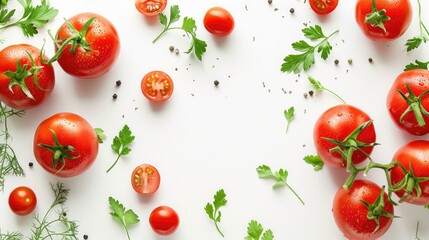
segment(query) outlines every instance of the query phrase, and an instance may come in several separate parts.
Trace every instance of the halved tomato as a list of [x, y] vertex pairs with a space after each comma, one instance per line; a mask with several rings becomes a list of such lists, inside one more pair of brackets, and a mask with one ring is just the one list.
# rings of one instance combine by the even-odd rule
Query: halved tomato
[[131, 177], [131, 182], [132, 186], [137, 193], [146, 194], [151, 194], [155, 193], [158, 189], [160, 184], [160, 175], [157, 169], [153, 166], [149, 164], [144, 164], [137, 166], [134, 170]]
[[141, 90], [144, 96], [151, 101], [156, 102], [163, 102], [170, 98], [173, 92], [174, 86], [171, 77], [164, 72], [160, 71], [151, 71], [144, 76], [141, 82]]
[[167, 3], [167, 0], [136, 0], [135, 2], [135, 6], [138, 11], [142, 14], [146, 16], [153, 16], [157, 15], [163, 11], [166, 7]]
[[320, 15], [325, 15], [331, 13], [336, 8], [338, 4], [338, 0], [310, 0], [310, 5], [311, 7], [314, 12]]

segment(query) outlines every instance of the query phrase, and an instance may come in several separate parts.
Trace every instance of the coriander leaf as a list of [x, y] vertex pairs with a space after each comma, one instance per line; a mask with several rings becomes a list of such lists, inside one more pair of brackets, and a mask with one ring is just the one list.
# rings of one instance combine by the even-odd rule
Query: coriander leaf
[[426, 43], [429, 39], [429, 31], [422, 21], [421, 12], [422, 11], [421, 6], [420, 0], [417, 0], [418, 4], [418, 9], [419, 25], [420, 33], [419, 35], [407, 40], [405, 46], [407, 46], [407, 52], [409, 52], [419, 47], [423, 42]]
[[309, 81], [313, 86], [317, 92], [326, 91], [330, 93], [335, 96], [342, 101], [342, 103], [346, 104], [346, 102], [337, 94], [329, 89], [325, 88], [321, 83], [321, 82], [317, 80], [310, 76], [308, 78]]
[[130, 153], [131, 152], [131, 148], [129, 147], [134, 140], [136, 136], [133, 136], [131, 131], [128, 125], [124, 125], [122, 129], [121, 131], [120, 129], [119, 135], [114, 137], [113, 142], [111, 146], [112, 150], [118, 155], [114, 163], [113, 164], [107, 171], [108, 172], [115, 166], [119, 159], [121, 157]]
[[167, 26], [168, 20], [166, 15], [162, 13], [158, 13], [160, 14], [158, 15], [160, 23], [164, 26]]
[[214, 223], [217, 230], [220, 234], [223, 238], [224, 236], [217, 223], [221, 222], [221, 212], [218, 210], [222, 207], [225, 206], [227, 202], [226, 197], [226, 195], [223, 189], [219, 189], [216, 193], [213, 198], [214, 198], [214, 200], [212, 204], [211, 203], [207, 203], [205, 207], [205, 211], [209, 217]]
[[417, 48], [421, 45], [422, 42], [426, 42], [428, 40], [422, 36], [417, 36], [419, 37], [414, 37], [410, 39], [408, 39], [405, 45], [407, 46], [407, 52], [409, 52]]
[[247, 240], [259, 240], [259, 239], [262, 234], [264, 229], [263, 229], [262, 225], [255, 220], [251, 220], [248, 225], [247, 229], [247, 233], [249, 235], [244, 239]]
[[422, 62], [418, 60], [415, 61], [416, 64], [411, 63], [405, 66], [404, 71], [406, 71], [414, 69], [426, 69], [426, 70], [428, 69], [429, 61], [427, 62]]
[[94, 128], [95, 132], [96, 132], [97, 138], [99, 143], [103, 143], [103, 142], [106, 138], [106, 136], [103, 129], [99, 128]]
[[314, 27], [312, 26], [302, 29], [302, 33], [303, 32], [305, 37], [309, 39], [314, 41], [319, 39], [326, 38], [326, 37], [323, 33], [322, 29], [320, 25], [315, 25]]
[[323, 40], [317, 50], [319, 54], [320, 52], [321, 54], [322, 59], [326, 60], [327, 59], [329, 55], [331, 50], [332, 50], [332, 47], [329, 42], [325, 39], [324, 42]]
[[261, 239], [262, 240], [273, 240], [274, 238], [273, 232], [271, 230], [267, 230], [267, 232], [266, 230]]
[[274, 175], [270, 167], [266, 165], [262, 165], [257, 168], [258, 177], [259, 176], [261, 178], [270, 178], [274, 176]]
[[287, 121], [286, 133], [288, 131], [290, 123], [294, 118], [295, 116], [295, 110], [293, 106], [288, 109], [289, 110], [284, 110], [284, 115]]
[[178, 5], [172, 5], [170, 8], [170, 23], [172, 23], [178, 21], [180, 18], [180, 10]]
[[135, 224], [139, 222], [140, 221], [138, 215], [134, 213], [134, 211], [130, 209], [126, 210], [124, 206], [117, 200], [112, 197], [109, 197], [109, 201], [110, 211], [111, 209], [110, 215], [118, 222], [123, 226], [126, 232], [128, 239], [129, 240], [130, 238], [128, 230], [130, 226]]
[[206, 42], [195, 37], [193, 39], [193, 45], [195, 53], [195, 54], [200, 61], [202, 61], [202, 55], [206, 52], [206, 48], [207, 46]]
[[314, 171], [318, 171], [323, 169], [324, 163], [320, 157], [321, 156], [315, 155], [308, 155], [304, 157], [304, 161], [309, 164], [313, 166], [314, 167]]
[[182, 29], [187, 32], [195, 32], [197, 28], [196, 24], [194, 19], [187, 17], [186, 16], [183, 20]]
[[4, 25], [8, 23], [13, 15], [14, 15], [15, 11], [15, 9], [14, 9], [10, 11], [6, 9], [2, 9], [0, 12], [0, 25]]
[[291, 72], [298, 73], [302, 71], [303, 70], [305, 71], [309, 69], [315, 62], [314, 52], [312, 51], [307, 51], [307, 52], [300, 54], [291, 54], [285, 57], [284, 59], [284, 63], [282, 64], [281, 71], [286, 72]]

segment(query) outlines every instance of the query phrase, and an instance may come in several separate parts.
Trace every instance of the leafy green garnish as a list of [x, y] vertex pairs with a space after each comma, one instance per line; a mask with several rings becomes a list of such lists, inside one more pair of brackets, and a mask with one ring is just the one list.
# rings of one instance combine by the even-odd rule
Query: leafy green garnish
[[321, 40], [319, 43], [313, 46], [303, 40], [293, 43], [292, 46], [296, 51], [300, 52], [300, 54], [290, 54], [284, 58], [284, 62], [281, 67], [281, 71], [290, 73], [291, 72], [297, 73], [308, 70], [315, 62], [315, 58], [314, 54], [315, 50], [321, 54], [321, 58], [325, 60], [327, 59], [332, 49], [332, 47], [328, 40], [335, 34], [340, 31], [338, 29], [328, 36], [325, 36], [320, 25], [315, 25], [314, 27], [312, 26], [301, 29], [305, 37], [312, 41]]
[[419, 35], [407, 40], [405, 46], [407, 46], [407, 52], [409, 52], [419, 47], [423, 42], [426, 43], [429, 39], [429, 32], [422, 20], [421, 13], [421, 7], [420, 0], [417, 0], [418, 4], [418, 8], [419, 24], [420, 33]]
[[414, 69], [424, 69], [428, 70], [429, 61], [427, 62], [422, 62], [418, 60], [416, 60], [415, 63], [416, 64], [412, 63], [411, 63], [405, 66], [404, 71], [406, 71]]
[[289, 128], [289, 126], [292, 120], [294, 119], [295, 115], [295, 110], [293, 106], [292, 107], [288, 108], [290, 109], [284, 110], [284, 115], [287, 122], [286, 131], [287, 132]]
[[20, 240], [24, 239], [24, 237], [22, 233], [15, 231], [17, 232], [8, 232], [4, 234], [0, 232], [0, 240]]
[[310, 75], [308, 78], [309, 81], [313, 86], [317, 92], [324, 91], [326, 91], [332, 94], [338, 98], [345, 104], [347, 103], [339, 96], [339, 95], [332, 91], [326, 88], [322, 85], [320, 81], [318, 81], [312, 77]]
[[115, 166], [121, 156], [123, 156], [127, 155], [131, 152], [131, 148], [129, 147], [134, 140], [136, 136], [133, 136], [131, 131], [128, 125], [124, 125], [122, 129], [121, 131], [120, 129], [119, 135], [114, 137], [113, 142], [111, 146], [112, 150], [118, 155], [114, 163], [107, 171], [108, 172]]
[[221, 218], [221, 212], [219, 211], [220, 207], [221, 207], [225, 206], [227, 202], [226, 197], [226, 195], [223, 189], [219, 190], [218, 190], [214, 196], [214, 200], [212, 204], [211, 203], [207, 203], [205, 207], [205, 211], [209, 217], [214, 223], [217, 230], [221, 235], [223, 237], [225, 236], [224, 235], [221, 231], [218, 225], [219, 222], [220, 224]]
[[99, 128], [94, 128], [95, 132], [96, 132], [97, 138], [99, 143], [103, 143], [106, 138], [106, 136], [103, 129]]
[[189, 17], [184, 17], [183, 22], [181, 27], [171, 27], [171, 24], [179, 20], [180, 18], [180, 10], [178, 5], [172, 5], [170, 8], [170, 18], [168, 19], [166, 15], [162, 13], [159, 14], [159, 21], [164, 27], [163, 31], [153, 40], [153, 44], [166, 32], [170, 30], [181, 30], [185, 31], [187, 36], [191, 39], [191, 45], [185, 53], [189, 54], [193, 49], [196, 56], [201, 62], [202, 56], [206, 51], [207, 46], [206, 42], [197, 38], [196, 33], [197, 27], [194, 19]]
[[279, 169], [279, 171], [273, 172], [272, 171], [270, 167], [266, 165], [260, 165], [256, 170], [260, 178], [268, 179], [272, 179], [276, 180], [275, 184], [273, 185], [273, 189], [275, 189], [286, 186], [286, 187], [290, 189], [303, 205], [306, 205], [303, 201], [295, 191], [293, 188], [292, 189], [288, 183], [287, 184], [288, 171], [283, 169]]
[[248, 225], [247, 230], [247, 236], [243, 239], [248, 240], [273, 240], [274, 238], [273, 232], [269, 229], [264, 232], [264, 229], [260, 223], [255, 220], [251, 220]]
[[319, 155], [308, 155], [304, 157], [304, 161], [309, 164], [313, 166], [314, 167], [314, 171], [318, 171], [323, 169], [324, 163], [320, 157]]
[[111, 210], [110, 215], [121, 224], [124, 228], [126, 232], [128, 239], [129, 240], [130, 238], [128, 230], [130, 226], [135, 224], [139, 222], [140, 221], [138, 216], [134, 211], [130, 209], [126, 210], [124, 206], [117, 200], [112, 197], [109, 197], [109, 201], [110, 209]]

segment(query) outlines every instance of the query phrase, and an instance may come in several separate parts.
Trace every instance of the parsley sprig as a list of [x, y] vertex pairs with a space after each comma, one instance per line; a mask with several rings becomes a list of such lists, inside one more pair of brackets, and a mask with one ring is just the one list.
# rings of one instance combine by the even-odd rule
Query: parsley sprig
[[129, 240], [130, 240], [130, 238], [128, 230], [130, 226], [135, 224], [139, 222], [140, 221], [138, 216], [134, 211], [130, 209], [126, 210], [124, 206], [117, 200], [112, 197], [109, 197], [109, 201], [110, 209], [111, 210], [110, 215], [121, 224], [124, 228], [126, 232], [128, 239]]
[[301, 40], [292, 44], [293, 49], [301, 53], [298, 54], [292, 54], [288, 55], [284, 58], [284, 62], [281, 67], [281, 71], [290, 73], [292, 72], [297, 73], [308, 70], [315, 62], [315, 51], [321, 54], [321, 58], [325, 60], [327, 59], [332, 49], [329, 39], [335, 34], [339, 32], [339, 30], [334, 31], [334, 32], [327, 36], [323, 32], [321, 26], [315, 25], [301, 29], [305, 37], [312, 41], [321, 40], [317, 44], [313, 46], [303, 40]]
[[303, 158], [303, 159], [305, 162], [313, 166], [314, 171], [318, 171], [323, 169], [324, 163], [320, 156], [318, 155], [308, 155]]
[[425, 62], [419, 61], [420, 60], [415, 60], [415, 64], [413, 63], [411, 63], [405, 66], [404, 71], [406, 71], [414, 69], [426, 69], [426, 70], [428, 69], [429, 61]]
[[115, 166], [120, 158], [121, 157], [129, 154], [131, 151], [130, 144], [134, 141], [135, 137], [136, 136], [133, 136], [131, 131], [128, 125], [124, 125], [122, 129], [121, 131], [120, 129], [119, 135], [114, 137], [113, 142], [111, 146], [112, 150], [117, 154], [117, 158], [113, 164], [107, 171], [108, 172]]
[[264, 232], [264, 228], [263, 227], [260, 223], [255, 220], [251, 220], [248, 225], [247, 230], [247, 236], [243, 239], [248, 240], [273, 240], [274, 238], [273, 232], [269, 229]]
[[310, 76], [308, 78], [309, 81], [313, 86], [317, 92], [326, 91], [330, 93], [336, 97], [344, 104], [346, 104], [346, 102], [336, 93], [329, 89], [324, 87], [321, 82], [317, 80]]
[[294, 119], [295, 115], [295, 109], [293, 106], [291, 107], [286, 110], [284, 110], [284, 115], [287, 122], [286, 128], [286, 132], [288, 132], [289, 126], [292, 120]]
[[185, 53], [189, 54], [194, 50], [195, 55], [201, 62], [202, 56], [206, 51], [207, 46], [206, 42], [197, 38], [196, 33], [197, 27], [194, 19], [189, 17], [184, 17], [183, 22], [181, 27], [171, 27], [171, 24], [179, 20], [180, 18], [180, 10], [178, 5], [174, 5], [170, 7], [170, 18], [168, 19], [166, 15], [162, 13], [159, 14], [159, 21], [164, 27], [163, 31], [153, 40], [153, 44], [166, 32], [170, 30], [181, 30], [185, 31], [187, 35], [191, 40], [191, 45]]
[[226, 197], [226, 195], [223, 189], [219, 189], [214, 196], [214, 200], [212, 204], [211, 203], [207, 203], [204, 209], [209, 217], [214, 223], [217, 230], [221, 235], [223, 238], [224, 236], [218, 225], [219, 222], [220, 224], [221, 218], [221, 212], [219, 211], [220, 207], [221, 207], [225, 206], [227, 202]]
[[420, 33], [419, 35], [407, 40], [405, 46], [407, 46], [407, 52], [409, 52], [419, 47], [423, 42], [426, 43], [429, 39], [429, 31], [422, 21], [421, 12], [421, 7], [420, 0], [417, 0], [418, 4], [418, 8], [419, 24]]

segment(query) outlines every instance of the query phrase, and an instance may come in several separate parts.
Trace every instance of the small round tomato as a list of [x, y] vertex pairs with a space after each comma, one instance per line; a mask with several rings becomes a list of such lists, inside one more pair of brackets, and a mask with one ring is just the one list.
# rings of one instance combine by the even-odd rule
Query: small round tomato
[[394, 121], [397, 126], [413, 135], [423, 135], [429, 133], [429, 74], [429, 70], [419, 69], [415, 69], [403, 72], [396, 78], [388, 93], [386, 102], [388, 110], [392, 120]]
[[142, 14], [146, 16], [155, 16], [162, 12], [166, 7], [167, 5], [167, 0], [135, 0], [135, 6], [138, 11]]
[[395, 190], [395, 194], [399, 197], [401, 202], [405, 201], [406, 202], [417, 205], [425, 205], [429, 204], [429, 181], [424, 178], [429, 178], [429, 141], [423, 140], [416, 140], [402, 146], [393, 156], [392, 161], [397, 161], [399, 164], [390, 170], [390, 178]]
[[9, 203], [10, 208], [14, 213], [18, 215], [23, 216], [31, 214], [34, 210], [37, 204], [37, 198], [35, 194], [31, 188], [25, 186], [21, 186], [16, 188], [10, 193], [8, 201]]
[[[376, 0], [376, 7], [377, 11], [373, 11], [373, 0], [357, 0], [355, 8], [355, 18], [358, 25], [365, 35], [370, 39], [377, 41], [390, 41], [398, 38], [403, 35], [410, 25], [412, 18], [412, 7], [409, 0]], [[385, 10], [384, 16], [388, 16], [388, 19], [384, 19], [378, 12]]]
[[154, 232], [160, 235], [169, 235], [174, 233], [177, 229], [179, 225], [180, 220], [178, 215], [176, 211], [170, 207], [166, 206], [159, 206], [152, 211], [149, 218], [149, 222]]
[[[355, 180], [350, 189], [348, 191], [342, 187], [340, 187], [335, 196], [333, 202], [332, 212], [337, 225], [347, 239], [360, 240], [374, 240], [380, 238], [389, 228], [393, 220], [394, 211], [394, 207], [387, 199], [387, 194], [376, 183], [366, 180]], [[377, 219], [379, 223], [377, 229], [377, 223]], [[374, 210], [370, 210], [373, 206]], [[368, 218], [372, 215], [372, 219]]]
[[225, 9], [221, 7], [211, 7], [206, 13], [203, 20], [204, 25], [207, 30], [207, 31], [216, 36], [223, 37], [227, 36], [228, 35], [233, 31], [235, 24], [235, 22], [233, 16]]
[[118, 33], [114, 26], [109, 20], [102, 16], [94, 13], [80, 13], [67, 20], [59, 29], [56, 35], [56, 42], [55, 49], [56, 53], [50, 61], [51, 62], [57, 60], [62, 69], [67, 73], [78, 78], [95, 78], [100, 76], [109, 71], [115, 62], [120, 52], [120, 41]]
[[34, 137], [33, 149], [35, 157], [39, 164], [47, 171], [59, 177], [71, 177], [79, 175], [88, 169], [94, 162], [97, 156], [99, 145], [97, 135], [94, 129], [85, 119], [78, 115], [73, 113], [64, 112], [53, 115], [40, 123], [36, 130]]
[[39, 49], [33, 46], [26, 44], [20, 44], [9, 46], [0, 51], [0, 100], [10, 107], [19, 110], [26, 110], [38, 106], [51, 95], [55, 85], [55, 76], [53, 66], [51, 65], [44, 64], [43, 61], [47, 61], [47, 57], [44, 54], [41, 60], [41, 53]]
[[310, 5], [313, 11], [318, 14], [321, 15], [325, 15], [330, 13], [334, 10], [335, 10], [338, 4], [338, 0], [310, 0]]
[[[314, 144], [318, 154], [324, 162], [333, 167], [345, 167], [350, 160], [353, 164], [358, 164], [364, 161], [371, 154], [376, 138], [375, 128], [371, 121], [370, 117], [363, 111], [351, 105], [341, 104], [328, 109], [319, 117], [314, 126], [313, 135]], [[352, 159], [344, 159], [343, 156], [350, 156]], [[340, 150], [343, 154], [339, 152], [333, 150]]]
[[158, 189], [160, 185], [160, 175], [157, 169], [153, 166], [149, 164], [144, 164], [137, 166], [132, 173], [131, 179], [131, 183], [133, 188], [137, 193], [146, 194], [151, 194], [155, 193]]
[[156, 102], [163, 102], [170, 98], [173, 92], [174, 88], [173, 82], [170, 76], [164, 72], [160, 71], [151, 71], [144, 76], [141, 82], [141, 90], [144, 96], [151, 101]]

